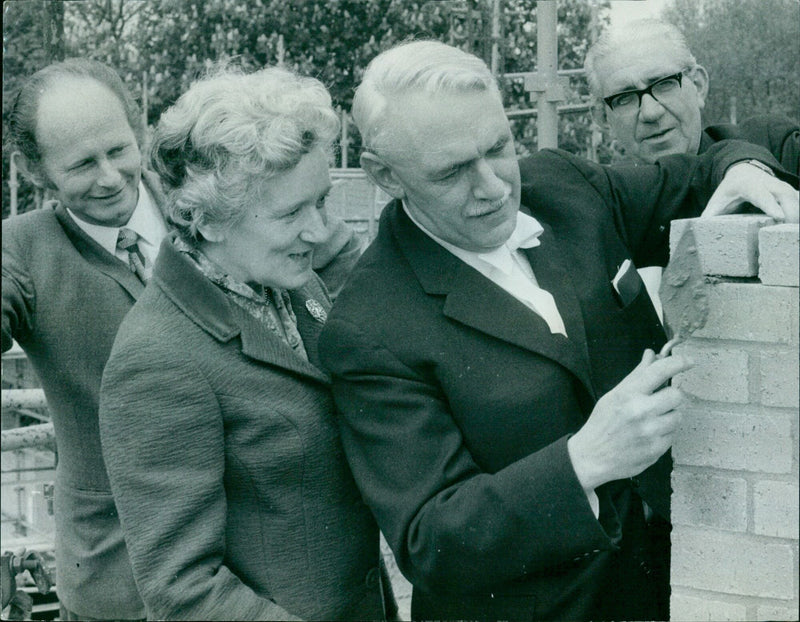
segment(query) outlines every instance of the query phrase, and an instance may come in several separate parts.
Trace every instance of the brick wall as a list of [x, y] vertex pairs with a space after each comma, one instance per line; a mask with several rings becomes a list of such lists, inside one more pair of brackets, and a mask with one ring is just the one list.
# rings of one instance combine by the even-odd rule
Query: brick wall
[[[685, 341], [676, 351], [693, 357], [697, 366], [674, 381], [689, 397], [682, 424], [673, 449], [675, 462], [672, 505], [673, 531], [671, 620], [798, 620], [798, 326], [798, 225], [776, 224], [765, 216], [738, 215], [676, 222], [672, 226], [672, 264], [686, 260], [707, 275], [682, 281], [680, 276], [661, 290], [667, 321], [687, 313], [687, 306], [695, 305], [702, 319], [694, 323]], [[678, 243], [688, 228], [695, 234], [692, 245]], [[693, 296], [680, 296], [680, 288], [694, 287]], [[672, 276], [668, 267], [665, 282]]]

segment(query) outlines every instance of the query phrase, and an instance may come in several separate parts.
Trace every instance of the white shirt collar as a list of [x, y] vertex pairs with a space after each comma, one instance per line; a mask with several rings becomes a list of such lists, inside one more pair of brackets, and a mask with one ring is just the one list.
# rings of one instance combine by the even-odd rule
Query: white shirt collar
[[[149, 245], [157, 248], [165, 233], [165, 227], [157, 213], [155, 205], [153, 201], [142, 182], [140, 182], [137, 204], [127, 224], [123, 226], [133, 230]], [[81, 219], [67, 207], [66, 210], [75, 223], [88, 235], [112, 255], [116, 255], [116, 246], [120, 227], [111, 227], [89, 223]]]
[[445, 241], [429, 231], [414, 218], [403, 202], [403, 209], [414, 224], [433, 240], [470, 265], [474, 265], [475, 260], [483, 261], [507, 274], [512, 273], [514, 261], [511, 253], [521, 248], [533, 248], [540, 244], [538, 238], [543, 231], [543, 227], [535, 218], [520, 211], [517, 212], [516, 225], [514, 230], [508, 240], [498, 248], [485, 252], [468, 251]]

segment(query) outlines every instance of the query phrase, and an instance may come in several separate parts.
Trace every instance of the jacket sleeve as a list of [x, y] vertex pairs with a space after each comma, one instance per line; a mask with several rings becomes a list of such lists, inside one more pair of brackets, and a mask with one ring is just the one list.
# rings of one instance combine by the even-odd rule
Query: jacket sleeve
[[274, 620], [297, 619], [272, 601], [259, 596], [225, 565], [226, 499], [224, 484], [224, 427], [221, 409], [205, 378], [186, 355], [169, 349], [150, 334], [116, 344], [104, 373], [100, 401], [100, 427], [103, 452], [137, 584], [150, 617], [157, 619], [240, 620]]
[[[612, 211], [617, 230], [633, 254], [633, 261], [637, 267], [666, 265], [669, 254], [669, 233], [671, 220], [698, 217], [730, 166], [743, 160], [756, 159], [772, 167], [780, 178], [797, 187], [797, 178], [786, 174], [772, 155], [764, 147], [738, 140], [727, 140], [716, 143], [701, 155], [678, 154], [664, 157], [652, 165], [601, 166], [561, 151], [549, 151], [567, 160], [598, 192], [600, 200]], [[523, 197], [527, 187], [542, 185], [540, 181], [523, 185]], [[523, 181], [531, 174], [522, 163]]]
[[326, 241], [316, 247], [314, 251], [313, 262], [313, 267], [327, 287], [331, 300], [335, 300], [346, 281], [353, 267], [361, 255], [361, 246], [351, 227], [339, 218], [328, 215], [328, 229], [330, 234]]
[[[340, 416], [342, 440], [354, 476], [406, 576], [416, 587], [459, 593], [474, 592], [574, 561], [616, 547], [621, 527], [615, 515], [602, 514], [597, 522], [569, 461], [565, 437], [493, 474], [481, 470], [474, 462], [440, 388], [411, 369], [389, 351], [349, 322], [331, 319], [324, 330], [319, 344], [324, 364], [332, 372], [334, 397]], [[606, 503], [601, 490], [601, 507], [612, 508], [614, 504]]]
[[800, 176], [800, 126], [794, 121], [782, 115], [758, 115], [744, 120], [738, 125], [730, 125], [724, 124], [707, 127], [704, 131], [704, 137], [714, 141], [718, 141], [730, 138], [737, 138], [763, 146], [768, 149], [786, 171]]
[[11, 232], [6, 231], [3, 236], [2, 259], [2, 351], [4, 352], [11, 348], [14, 339], [25, 341], [25, 336], [31, 333], [33, 329], [36, 296], [33, 282], [28, 273], [24, 262], [11, 244], [13, 236]]

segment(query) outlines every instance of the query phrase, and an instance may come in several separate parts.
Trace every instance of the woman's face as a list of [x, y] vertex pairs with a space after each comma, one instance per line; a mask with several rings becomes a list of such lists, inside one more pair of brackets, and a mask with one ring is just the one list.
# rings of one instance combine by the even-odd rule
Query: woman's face
[[36, 168], [38, 174], [37, 183], [50, 189], [54, 196], [80, 219], [93, 224], [113, 227], [126, 225], [138, 201], [138, 187], [141, 176], [141, 156], [135, 135], [129, 124], [122, 104], [113, 92], [97, 81], [87, 78], [68, 77], [61, 80], [41, 96], [38, 107], [36, 133], [42, 157]]
[[318, 147], [305, 155], [294, 168], [261, 182], [253, 189], [244, 217], [232, 227], [217, 234], [201, 230], [206, 238], [201, 247], [204, 253], [234, 278], [247, 283], [258, 283], [265, 286], [282, 289], [295, 289], [305, 284], [312, 277], [312, 256], [315, 245], [325, 240], [327, 236], [324, 202], [331, 185], [326, 153]]

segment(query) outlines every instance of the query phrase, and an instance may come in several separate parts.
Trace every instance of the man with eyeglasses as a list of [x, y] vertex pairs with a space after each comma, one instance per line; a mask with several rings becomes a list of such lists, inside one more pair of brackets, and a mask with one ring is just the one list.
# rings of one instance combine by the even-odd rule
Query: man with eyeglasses
[[736, 125], [718, 125], [702, 129], [701, 116], [709, 89], [709, 79], [706, 70], [696, 62], [681, 32], [674, 25], [655, 19], [646, 19], [629, 22], [619, 27], [606, 30], [587, 52], [585, 67], [591, 91], [600, 101], [605, 119], [628, 156], [635, 160], [651, 163], [663, 156], [679, 153], [702, 153], [719, 140], [735, 138], [766, 147], [789, 172], [798, 173], [800, 157], [800, 125], [786, 118], [774, 115], [755, 117]]

